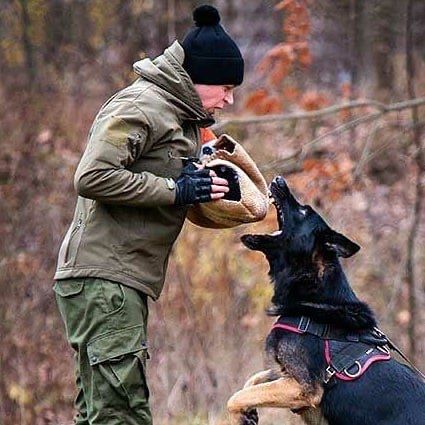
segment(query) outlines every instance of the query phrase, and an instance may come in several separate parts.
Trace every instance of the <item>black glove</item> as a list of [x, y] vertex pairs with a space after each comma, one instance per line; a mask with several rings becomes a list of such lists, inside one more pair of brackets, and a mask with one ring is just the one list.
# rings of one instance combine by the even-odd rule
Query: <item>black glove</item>
[[190, 163], [184, 167], [181, 174], [176, 181], [176, 192], [175, 205], [181, 206], [184, 205], [207, 202], [211, 201], [212, 181], [209, 169], [199, 169], [192, 163]]

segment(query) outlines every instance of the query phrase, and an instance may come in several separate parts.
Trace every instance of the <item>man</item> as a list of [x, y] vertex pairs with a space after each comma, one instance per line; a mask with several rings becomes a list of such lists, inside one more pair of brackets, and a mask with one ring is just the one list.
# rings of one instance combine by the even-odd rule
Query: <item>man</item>
[[75, 187], [79, 195], [73, 220], [60, 249], [54, 287], [60, 312], [64, 322], [69, 343], [75, 351], [77, 388], [75, 424], [152, 424], [148, 402], [149, 394], [145, 376], [145, 364], [147, 355], [146, 332], [148, 311], [147, 295], [156, 301], [162, 291], [169, 253], [184, 223], [188, 205], [220, 199], [228, 190], [227, 181], [216, 176], [212, 171], [184, 165], [183, 158], [197, 156], [200, 149], [200, 128], [213, 124], [212, 113], [233, 102], [233, 88], [242, 83], [244, 63], [238, 47], [219, 24], [220, 16], [212, 6], [202, 6], [193, 12], [196, 25], [180, 44], [176, 42], [154, 61], [147, 59], [135, 63], [134, 69], [139, 78], [107, 101], [99, 111], [89, 132], [88, 143], [75, 175]]

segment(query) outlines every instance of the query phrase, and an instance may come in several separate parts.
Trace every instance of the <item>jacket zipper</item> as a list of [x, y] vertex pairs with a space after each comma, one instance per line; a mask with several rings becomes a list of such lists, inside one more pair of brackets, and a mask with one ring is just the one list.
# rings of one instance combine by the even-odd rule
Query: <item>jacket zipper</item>
[[82, 218], [79, 218], [77, 222], [77, 224], [75, 228], [75, 229], [77, 232], [80, 228], [82, 224]]
[[175, 156], [172, 151], [173, 150], [169, 150], [168, 152], [168, 156], [169, 160], [176, 159], [193, 162], [199, 162], [199, 158], [197, 157], [176, 156]]
[[73, 229], [70, 235], [67, 246], [65, 255], [64, 260], [65, 263], [68, 263], [70, 259], [69, 257], [70, 253], [70, 246], [74, 238], [79, 231], [83, 224], [82, 213], [80, 213], [80, 215], [77, 221], [76, 225]]

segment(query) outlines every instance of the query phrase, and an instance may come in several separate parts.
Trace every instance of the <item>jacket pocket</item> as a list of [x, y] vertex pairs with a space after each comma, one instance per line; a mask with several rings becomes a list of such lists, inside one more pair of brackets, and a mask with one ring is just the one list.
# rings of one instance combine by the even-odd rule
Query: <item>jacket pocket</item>
[[81, 242], [82, 237], [84, 228], [83, 217], [82, 219], [83, 214], [81, 212], [76, 223], [73, 227], [71, 226], [66, 235], [62, 244], [59, 255], [58, 262], [59, 267], [69, 267], [74, 265], [79, 247]]
[[[87, 352], [90, 364], [93, 370], [94, 385], [97, 387], [97, 391], [100, 395], [108, 404], [113, 405], [119, 404], [124, 399], [131, 408], [137, 409], [148, 403], [149, 393], [146, 379], [145, 368], [145, 363], [148, 356], [147, 351], [147, 347], [143, 327], [138, 325], [116, 331], [109, 332], [93, 339], [87, 345]], [[117, 399], [117, 393], [121, 396]]]

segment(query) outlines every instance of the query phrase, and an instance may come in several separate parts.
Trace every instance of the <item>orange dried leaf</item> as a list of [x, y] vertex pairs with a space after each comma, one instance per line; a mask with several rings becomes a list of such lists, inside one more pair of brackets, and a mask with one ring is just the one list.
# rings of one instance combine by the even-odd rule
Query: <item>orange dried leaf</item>
[[351, 110], [348, 108], [344, 108], [346, 109], [342, 109], [339, 113], [340, 119], [344, 121], [348, 121], [352, 116]]
[[318, 160], [311, 158], [309, 159], [305, 159], [303, 163], [303, 170], [306, 171], [310, 171], [315, 168], [320, 164]]
[[258, 105], [260, 103], [266, 98], [268, 97], [268, 92], [264, 89], [258, 89], [251, 93], [248, 97], [245, 103], [245, 106], [249, 109], [255, 109]]
[[284, 58], [288, 60], [293, 60], [295, 59], [294, 52], [294, 47], [290, 45], [287, 43], [279, 43], [279, 44], [275, 46], [267, 52], [266, 57], [268, 57], [274, 59], [280, 59]]
[[286, 100], [292, 101], [296, 101], [299, 97], [300, 96], [300, 92], [296, 87], [292, 86], [288, 86], [283, 89], [282, 94], [283, 98]]
[[276, 63], [275, 64], [269, 76], [269, 80], [272, 84], [276, 86], [280, 84], [285, 77], [289, 74], [291, 68], [291, 64], [285, 61], [280, 61]]
[[284, 0], [275, 5], [274, 9], [277, 10], [282, 10], [290, 6], [294, 3], [294, 0]]
[[261, 114], [263, 115], [281, 112], [283, 108], [282, 107], [281, 103], [277, 97], [272, 96], [264, 100], [261, 105]]
[[303, 21], [298, 23], [298, 27], [297, 28], [298, 32], [298, 36], [303, 38], [307, 37], [310, 31], [310, 23], [307, 19]]
[[341, 84], [340, 89], [341, 87], [342, 96], [345, 98], [350, 98], [351, 96], [352, 91], [352, 87], [350, 82], [345, 82]]
[[275, 96], [269, 96], [266, 90], [260, 89], [253, 93], [249, 96], [246, 102], [246, 107], [258, 115], [263, 115], [271, 113], [277, 113], [282, 111], [282, 106], [280, 100]]
[[305, 67], [307, 67], [312, 64], [312, 59], [311, 55], [310, 50], [308, 47], [304, 47], [306, 48], [299, 49], [298, 54], [298, 60], [301, 65]]
[[256, 71], [260, 73], [260, 74], [264, 74], [270, 67], [272, 63], [272, 59], [270, 56], [266, 55], [259, 63], [256, 67]]
[[304, 110], [311, 111], [320, 109], [326, 106], [327, 102], [327, 101], [326, 97], [322, 94], [317, 92], [311, 91], [309, 91], [304, 94], [301, 98], [299, 103], [300, 105]]

